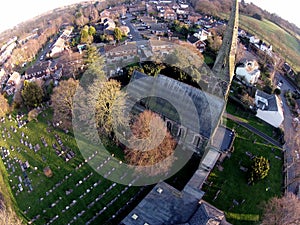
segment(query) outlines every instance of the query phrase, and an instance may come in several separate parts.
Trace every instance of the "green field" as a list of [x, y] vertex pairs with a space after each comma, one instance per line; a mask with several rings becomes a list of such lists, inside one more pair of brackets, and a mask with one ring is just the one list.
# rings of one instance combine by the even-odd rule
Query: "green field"
[[[257, 136], [233, 122], [229, 120], [225, 122], [226, 126], [233, 128], [238, 133], [234, 143], [234, 151], [231, 156], [222, 163], [223, 171], [220, 171], [216, 166], [210, 175], [203, 189], [206, 193], [203, 199], [225, 212], [228, 221], [235, 225], [244, 225], [257, 224], [262, 214], [262, 203], [275, 196], [280, 196], [282, 193], [283, 178], [282, 171], [282, 160], [276, 157], [282, 158], [282, 154], [281, 150], [271, 145], [266, 144], [261, 138]], [[247, 177], [247, 173], [241, 170], [240, 166], [247, 168], [249, 168], [251, 164], [251, 158], [245, 154], [246, 150], [257, 156], [263, 156], [270, 160], [270, 171], [267, 177], [253, 185], [248, 186]]]
[[[0, 150], [1, 157], [0, 166], [4, 181], [1, 181], [1, 188], [5, 195], [6, 199], [10, 200], [9, 204], [15, 208], [17, 213], [26, 222], [31, 220], [37, 218], [33, 224], [45, 224], [53, 218], [52, 224], [66, 224], [73, 221], [74, 224], [84, 224], [99, 213], [91, 224], [113, 224], [116, 222], [108, 221], [114, 214], [116, 220], [120, 219], [122, 215], [128, 213], [133, 204], [137, 203], [132, 199], [138, 193], [142, 194], [141, 187], [127, 186], [117, 184], [101, 176], [88, 165], [81, 155], [77, 147], [76, 141], [71, 133], [67, 133], [47, 123], [52, 120], [52, 111], [48, 109], [38, 117], [39, 122], [33, 121], [29, 122], [26, 126], [13, 131], [16, 126], [15, 117], [10, 121], [7, 117], [4, 123], [0, 122], [0, 130], [2, 137], [0, 140], [0, 146], [9, 150], [10, 155], [4, 154], [4, 149]], [[60, 147], [55, 135], [59, 136], [64, 146], [75, 153], [75, 157], [66, 162], [63, 157], [57, 155], [51, 144], [55, 144]], [[39, 144], [41, 149], [36, 152], [23, 144], [21, 144], [20, 139], [34, 145]], [[45, 177], [43, 169], [48, 166], [52, 169], [53, 177]], [[20, 160], [24, 163], [28, 161], [31, 167], [21, 172]], [[25, 186], [25, 176], [28, 176], [33, 190], [29, 192], [29, 185]], [[46, 148], [41, 141], [41, 137], [44, 137], [48, 145]], [[103, 162], [107, 159], [101, 156], [101, 149], [97, 155]], [[21, 192], [18, 184], [22, 185], [23, 190]], [[124, 207], [127, 202], [131, 202], [128, 207]], [[118, 211], [121, 207], [123, 211]], [[24, 131], [24, 137], [21, 136]]]

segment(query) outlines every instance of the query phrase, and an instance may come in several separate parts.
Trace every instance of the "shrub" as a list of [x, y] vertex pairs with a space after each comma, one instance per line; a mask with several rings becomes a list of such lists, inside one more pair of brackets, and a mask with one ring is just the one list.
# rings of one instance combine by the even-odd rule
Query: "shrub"
[[281, 94], [281, 90], [278, 88], [277, 87], [274, 91], [275, 96], [276, 95], [280, 95]]
[[269, 160], [261, 156], [259, 157], [255, 157], [253, 158], [249, 176], [249, 182], [252, 183], [253, 183], [257, 181], [261, 180], [267, 176], [270, 169], [270, 167]]

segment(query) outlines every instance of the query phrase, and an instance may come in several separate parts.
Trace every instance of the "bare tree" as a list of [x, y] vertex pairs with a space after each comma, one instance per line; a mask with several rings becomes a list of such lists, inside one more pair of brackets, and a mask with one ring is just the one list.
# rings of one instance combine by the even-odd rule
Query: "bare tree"
[[279, 197], [275, 197], [268, 201], [264, 206], [264, 212], [261, 225], [284, 225], [299, 224], [300, 222], [300, 201], [297, 197], [297, 196], [292, 193], [287, 193], [286, 195], [280, 198]]
[[61, 126], [65, 128], [69, 128], [71, 127], [72, 117], [73, 97], [75, 93], [78, 86], [79, 82], [71, 78], [65, 81], [61, 81], [59, 86], [55, 88], [54, 87], [53, 93], [51, 97], [52, 105], [51, 105], [54, 111], [54, 115], [53, 118], [54, 122], [62, 122]]
[[[140, 113], [136, 120], [131, 127], [133, 136], [129, 138], [129, 142], [135, 147], [132, 149], [127, 148], [125, 151], [125, 157], [129, 164], [140, 167], [144, 167], [141, 172], [146, 172], [150, 175], [155, 175], [167, 172], [172, 165], [173, 160], [168, 160], [161, 164], [161, 162], [174, 154], [174, 150], [176, 145], [176, 141], [172, 137], [168, 131], [163, 121], [160, 116], [150, 111], [147, 110], [142, 113]], [[150, 166], [158, 166], [151, 170], [152, 169], [147, 170]], [[162, 139], [161, 143], [157, 143], [157, 142]], [[150, 145], [152, 149], [148, 149]]]

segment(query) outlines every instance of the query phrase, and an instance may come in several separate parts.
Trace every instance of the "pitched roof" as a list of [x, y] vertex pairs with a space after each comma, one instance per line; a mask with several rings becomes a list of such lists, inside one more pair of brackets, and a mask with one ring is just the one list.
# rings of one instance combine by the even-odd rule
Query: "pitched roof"
[[278, 111], [278, 109], [277, 100], [275, 95], [270, 95], [262, 91], [258, 90], [256, 91], [256, 95], [267, 100], [268, 104], [267, 105], [264, 103], [259, 101], [258, 103], [258, 107], [261, 109], [263, 109], [269, 111]]
[[191, 218], [188, 223], [190, 225], [216, 225], [221, 224], [222, 221], [226, 219], [225, 218], [224, 212], [218, 209], [206, 202], [202, 200], [201, 199], [200, 207], [199, 205], [198, 209]]
[[[206, 137], [209, 138], [213, 130], [216, 126], [223, 107], [224, 101], [217, 97], [207, 93], [199, 89], [160, 74], [155, 77], [150, 77], [142, 73], [135, 71], [132, 76], [130, 83], [135, 82], [127, 90], [129, 97], [135, 102], [139, 101], [138, 96], [156, 96], [156, 98], [151, 98], [151, 100], [147, 100], [147, 105], [151, 110], [160, 114], [176, 122], [185, 126], [189, 129]], [[175, 108], [174, 103], [178, 104], [176, 110]], [[150, 79], [141, 79], [147, 77]]]
[[188, 39], [188, 41], [192, 44], [194, 44], [200, 40], [196, 37], [197, 36], [191, 35]]
[[[130, 225], [142, 225], [146, 223], [153, 225], [166, 224], [176, 224], [181, 223], [187, 221], [193, 212], [197, 210], [199, 200], [193, 196], [187, 193], [178, 191], [178, 190], [164, 182], [160, 182], [150, 192], [127, 217], [125, 217], [121, 224]], [[137, 215], [137, 219], [134, 219], [133, 215]]]

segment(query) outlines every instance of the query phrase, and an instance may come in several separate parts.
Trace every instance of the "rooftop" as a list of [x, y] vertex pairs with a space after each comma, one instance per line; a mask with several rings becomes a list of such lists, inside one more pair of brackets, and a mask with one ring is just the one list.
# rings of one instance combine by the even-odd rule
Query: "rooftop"
[[199, 200], [192, 195], [185, 192], [181, 192], [164, 182], [160, 182], [150, 192], [140, 203], [121, 223], [125, 225], [143, 225], [146, 223], [153, 225], [172, 224], [177, 224], [182, 223], [186, 221], [190, 218], [191, 214], [197, 210]]
[[212, 139], [212, 146], [222, 151], [226, 151], [230, 149], [233, 142], [234, 138], [235, 135], [233, 131], [228, 128], [223, 126], [219, 126], [216, 131]]
[[[135, 71], [131, 79], [131, 83], [135, 81], [135, 85], [132, 85], [128, 90], [129, 97], [133, 100], [139, 101], [138, 96], [156, 96], [156, 98], [151, 98], [151, 101], [148, 101], [148, 106], [151, 110], [160, 114], [176, 122], [185, 126], [189, 129], [206, 137], [209, 138], [213, 130], [217, 125], [220, 116], [222, 112], [224, 101], [221, 99], [191, 86], [160, 74], [155, 77], [150, 77], [140, 72]], [[140, 79], [149, 77], [151, 79]], [[172, 105], [176, 102], [177, 106]]]
[[266, 100], [267, 100], [268, 104], [266, 105], [265, 103], [258, 100], [258, 104], [257, 107], [264, 110], [273, 111], [278, 111], [278, 103], [275, 95], [270, 95], [262, 91], [258, 90], [256, 92], [256, 96], [257, 96]]

